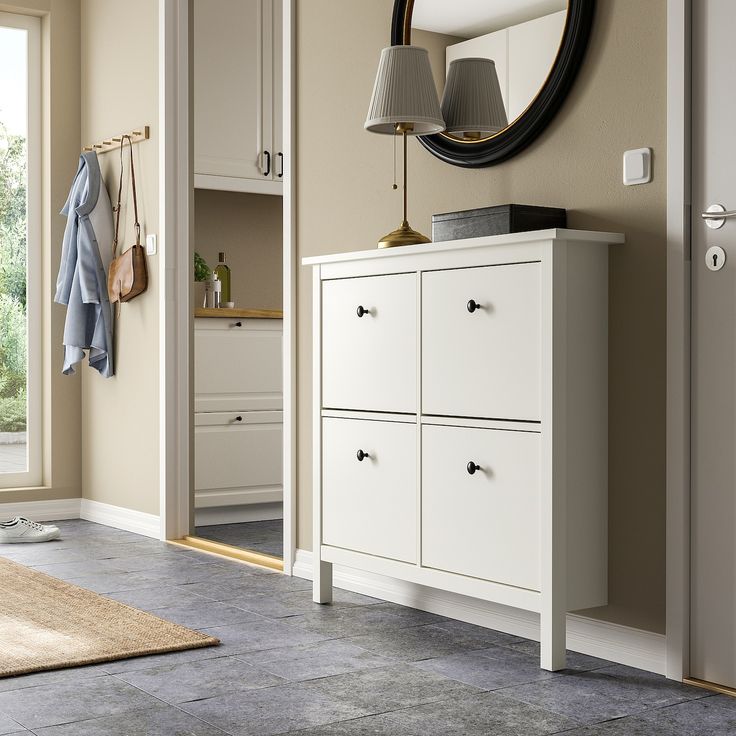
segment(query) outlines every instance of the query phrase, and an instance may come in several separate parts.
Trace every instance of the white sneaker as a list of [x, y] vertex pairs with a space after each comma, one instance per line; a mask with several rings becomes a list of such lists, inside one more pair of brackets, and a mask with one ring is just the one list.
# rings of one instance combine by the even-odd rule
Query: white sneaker
[[18, 517], [6, 522], [0, 522], [0, 544], [19, 543], [29, 543], [44, 542], [56, 539], [60, 536], [60, 531], [57, 526], [49, 525], [43, 525], [29, 520], [23, 517]]

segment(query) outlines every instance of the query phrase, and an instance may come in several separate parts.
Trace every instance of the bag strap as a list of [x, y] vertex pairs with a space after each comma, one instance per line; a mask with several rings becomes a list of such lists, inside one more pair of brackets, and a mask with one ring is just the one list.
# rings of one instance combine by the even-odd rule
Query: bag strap
[[140, 245], [140, 225], [138, 215], [136, 184], [134, 166], [132, 143], [132, 138], [128, 135], [123, 135], [121, 139], [120, 156], [120, 172], [117, 202], [115, 209], [116, 216], [114, 237], [113, 244], [113, 257], [115, 257], [117, 252], [119, 228], [122, 190], [124, 174], [124, 166], [123, 155], [125, 140], [127, 139], [130, 151], [130, 166], [135, 220], [134, 224], [136, 233], [136, 245]]

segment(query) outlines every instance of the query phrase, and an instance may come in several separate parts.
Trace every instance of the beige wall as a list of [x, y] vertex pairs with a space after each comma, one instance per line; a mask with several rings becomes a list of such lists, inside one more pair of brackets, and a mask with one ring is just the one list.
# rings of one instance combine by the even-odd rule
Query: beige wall
[[[108, 380], [89, 370], [83, 372], [82, 422], [82, 478], [84, 498], [154, 514], [159, 512], [159, 258], [155, 256], [148, 258], [149, 290], [123, 307], [116, 328], [116, 375]], [[133, 146], [142, 234], [159, 233], [158, 190], [158, 4], [149, 0], [82, 0], [82, 137], [85, 142], [94, 142], [147, 124], [151, 126], [151, 140]], [[119, 168], [117, 152], [101, 155], [102, 172], [111, 195], [116, 196]], [[124, 208], [121, 215], [127, 226], [120, 243], [125, 249], [134, 243], [131, 206]], [[130, 190], [124, 191], [125, 202], [129, 202]]]
[[[627, 243], [612, 250], [610, 282], [610, 606], [594, 614], [603, 618], [660, 632], [664, 625], [665, 452], [665, 182], [666, 0], [651, 0], [643, 13], [639, 0], [601, 0], [585, 65], [565, 105], [544, 134], [525, 152], [500, 166], [479, 170], [464, 170], [441, 163], [413, 141], [410, 147], [410, 218], [413, 226], [429, 233], [431, 213], [511, 202], [566, 207], [572, 228], [625, 232]], [[362, 131], [380, 49], [389, 43], [391, 0], [350, 1], [314, 0], [298, 6], [298, 141], [298, 257], [368, 248], [400, 222], [400, 192], [391, 192], [391, 139]], [[300, 267], [298, 306], [298, 547], [311, 549], [311, 274]], [[647, 186], [625, 187], [621, 184], [622, 151], [641, 146], [654, 148], [654, 181]], [[350, 64], [335, 64], [335, 59], [350, 58]], [[325, 155], [325, 140], [332, 155]]]
[[282, 271], [283, 242], [282, 237], [282, 197], [278, 196], [206, 190], [195, 190], [195, 250], [203, 256], [211, 269], [217, 265], [219, 251], [225, 251], [227, 263], [231, 269], [232, 299], [238, 307], [281, 310], [283, 304]]
[[43, 225], [43, 399], [44, 425], [43, 448], [43, 488], [33, 489], [0, 490], [0, 503], [58, 499], [79, 497], [81, 490], [80, 450], [81, 446], [80, 377], [62, 375], [62, 340], [65, 309], [52, 303], [66, 218], [58, 214], [64, 204], [76, 169], [80, 143], [80, 69], [79, 0], [24, 0], [20, 2], [0, 3], [0, 10], [42, 16], [43, 70]]

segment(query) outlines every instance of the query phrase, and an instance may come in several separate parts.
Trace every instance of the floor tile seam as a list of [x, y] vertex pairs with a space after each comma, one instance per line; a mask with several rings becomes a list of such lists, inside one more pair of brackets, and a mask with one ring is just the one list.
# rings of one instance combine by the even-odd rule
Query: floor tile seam
[[[642, 705], [638, 708], [621, 716], [600, 720], [582, 722], [572, 716], [561, 712], [553, 708], [524, 700], [506, 691], [511, 690], [516, 687], [521, 687], [525, 685], [519, 685], [505, 686], [494, 691], [504, 696], [517, 702], [544, 710], [580, 723], [580, 727], [586, 726], [590, 727], [613, 720], [617, 720], [628, 717], [637, 717], [644, 713], [650, 712], [666, 706], [656, 706]], [[691, 701], [680, 701], [669, 705], [675, 705]], [[541, 684], [550, 680], [538, 681]], [[537, 684], [535, 683], [526, 683], [529, 684]]]
[[[49, 682], [36, 684], [29, 684], [18, 688], [14, 688], [7, 690], [0, 690], [0, 696], [6, 693], [15, 692], [37, 688], [47, 687], [63, 683], [61, 680], [53, 680]], [[98, 679], [113, 674], [107, 671], [103, 670], [99, 673], [77, 680], [71, 682], [78, 683], [85, 681]], [[66, 668], [52, 670], [42, 670], [36, 673], [29, 673], [25, 675], [18, 675], [5, 678], [0, 678], [0, 683], [7, 679], [12, 679], [12, 677], [23, 677], [46, 672], [63, 672]], [[4, 711], [0, 710], [0, 714], [8, 715]], [[98, 663], [91, 666], [96, 666], [103, 663]]]
[[37, 726], [33, 728], [27, 728], [26, 730], [35, 736], [39, 736], [39, 731], [43, 729], [54, 728], [60, 726], [66, 726], [74, 724], [78, 724], [123, 715], [127, 715], [131, 713], [140, 713], [156, 709], [160, 706], [152, 706], [150, 707], [137, 709], [130, 711], [126, 711], [122, 713], [117, 713], [106, 715], [98, 716], [72, 721], [66, 721], [63, 723], [53, 724], [46, 726]]

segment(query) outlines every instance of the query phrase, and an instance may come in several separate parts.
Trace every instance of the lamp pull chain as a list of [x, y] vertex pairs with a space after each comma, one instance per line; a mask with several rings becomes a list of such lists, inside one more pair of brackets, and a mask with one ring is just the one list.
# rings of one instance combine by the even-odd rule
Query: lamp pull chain
[[397, 135], [395, 130], [393, 137], [393, 180], [392, 189], [396, 190], [398, 187], [396, 180], [397, 176], [396, 175], [396, 168], [397, 170], [396, 163], [396, 139]]

